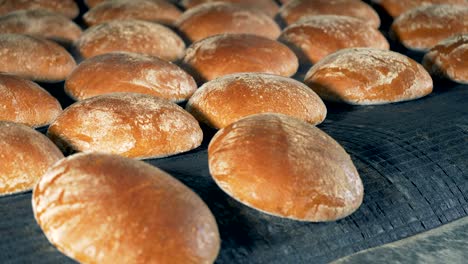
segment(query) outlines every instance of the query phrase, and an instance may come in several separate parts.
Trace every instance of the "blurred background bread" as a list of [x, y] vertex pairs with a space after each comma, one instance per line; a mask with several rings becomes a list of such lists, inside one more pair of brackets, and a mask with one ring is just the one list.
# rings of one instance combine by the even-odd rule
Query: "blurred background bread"
[[44, 9], [64, 15], [69, 18], [73, 19], [77, 17], [79, 13], [78, 5], [76, 4], [74, 0], [2, 0], [0, 3], [0, 15], [8, 13], [19, 10], [23, 10]]

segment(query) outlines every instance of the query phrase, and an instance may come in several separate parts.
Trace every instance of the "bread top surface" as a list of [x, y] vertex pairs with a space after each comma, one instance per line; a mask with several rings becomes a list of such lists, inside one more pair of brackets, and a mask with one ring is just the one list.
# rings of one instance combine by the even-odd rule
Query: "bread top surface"
[[214, 217], [204, 202], [191, 190], [173, 177], [157, 168], [139, 161], [112, 155], [92, 153], [74, 155], [62, 160], [49, 169], [34, 189], [32, 201], [35, 218], [51, 243], [64, 253], [82, 263], [213, 263], [218, 253], [220, 246], [219, 232]]
[[148, 95], [131, 93], [114, 93], [93, 97], [76, 103], [65, 109], [59, 117], [50, 125], [47, 134], [56, 144], [66, 152], [73, 151], [80, 151], [84, 152], [97, 151], [141, 159], [146, 158], [162, 157], [188, 151], [197, 147], [201, 144], [203, 133], [196, 119], [182, 108], [175, 104], [163, 99]]
[[197, 88], [197, 85], [192, 77], [176, 65], [153, 56], [141, 54], [125, 52], [117, 52], [99, 55], [88, 59], [84, 61], [70, 74], [65, 83], [65, 91], [73, 98], [77, 100], [82, 100], [98, 95], [116, 92], [132, 92], [148, 94], [167, 99], [176, 102], [180, 102], [188, 99], [194, 92]]
[[178, 35], [168, 28], [159, 24], [145, 21], [133, 20], [120, 20], [118, 21], [110, 21], [91, 27], [84, 32], [75, 44], [78, 51], [83, 58], [87, 58], [111, 52], [124, 51], [146, 54], [158, 57], [165, 60], [172, 61], [179, 59], [184, 55], [185, 45], [183, 41]]
[[245, 34], [226, 34], [213, 36], [194, 43], [187, 50], [183, 62], [184, 67], [199, 81], [207, 81], [212, 80], [218, 77], [234, 73], [251, 72], [258, 72], [269, 73], [288, 77], [293, 75], [298, 70], [298, 60], [294, 53], [285, 45], [276, 41], [266, 38], [258, 36]]
[[452, 5], [444, 4], [442, 5], [434, 5], [424, 6], [412, 9], [404, 13], [395, 19], [391, 27], [393, 37], [399, 40], [406, 48], [416, 50], [427, 50], [434, 46], [439, 42], [451, 36], [463, 33], [468, 33], [468, 5]]
[[459, 83], [468, 84], [468, 34], [463, 34], [457, 35], [442, 41], [431, 49], [424, 57], [423, 62], [424, 67], [432, 74], [439, 74]]
[[77, 4], [72, 0], [3, 0], [0, 4], [0, 15], [6, 14], [15, 11], [20, 10], [43, 9], [62, 14], [69, 18], [73, 19], [77, 17], [79, 13], [79, 9]]
[[63, 157], [63, 155], [57, 147], [45, 136], [31, 128], [20, 124], [4, 121], [0, 121], [0, 155], [1, 159], [0, 168], [0, 196], [29, 190], [32, 189], [38, 180], [50, 166]]
[[[221, 2], [225, 2], [230, 3], [241, 5], [245, 7], [255, 9], [261, 11], [265, 13], [271, 17], [273, 17], [277, 14], [279, 10], [278, 6], [274, 0], [258, 0], [254, 1], [250, 0], [222, 0]], [[220, 2], [219, 0], [182, 0], [180, 4], [187, 9], [195, 7], [201, 4], [212, 2]]]
[[376, 3], [383, 7], [389, 15], [395, 18], [407, 11], [417, 7], [430, 5], [437, 4], [468, 4], [467, 0], [403, 0], [405, 1], [399, 0], [372, 0], [372, 2]]
[[83, 18], [87, 25], [91, 26], [112, 20], [133, 19], [143, 20], [152, 22], [156, 22], [167, 25], [172, 25], [182, 13], [178, 8], [168, 1], [162, 0], [134, 0], [130, 1], [126, 0], [120, 0], [118, 1], [108, 1], [98, 4], [83, 15]]
[[9, 33], [26, 34], [33, 35], [70, 44], [78, 39], [82, 32], [81, 28], [71, 20], [64, 16], [48, 10], [39, 9], [37, 10], [21, 10], [9, 13], [0, 17], [0, 34]]
[[56, 82], [64, 80], [68, 75], [76, 66], [74, 59], [63, 47], [56, 43], [42, 38], [28, 35], [14, 34], [0, 34], [0, 72], [10, 73], [28, 79], [46, 82]]
[[380, 19], [377, 13], [368, 5], [362, 1], [358, 0], [316, 0], [312, 1], [308, 0], [292, 0], [281, 7], [279, 14], [288, 25], [293, 24], [303, 17], [317, 15], [339, 15], [355, 17], [364, 21], [374, 28], [379, 28], [380, 24]]
[[313, 16], [291, 25], [284, 30], [279, 38], [280, 41], [288, 45], [304, 63], [309, 63], [314, 64], [326, 56], [340, 49], [358, 47], [369, 47], [389, 50], [389, 44], [385, 37], [376, 29], [370, 26], [361, 20], [353, 17], [332, 15], [318, 15]]
[[206, 3], [191, 9], [187, 11], [181, 16], [177, 22], [177, 27], [190, 41], [194, 42], [214, 35], [227, 33], [240, 34], [250, 34], [262, 36], [273, 39], [275, 39], [279, 36], [281, 31], [279, 27], [273, 19], [264, 13], [258, 10], [249, 8], [239, 5], [221, 2], [215, 2], [213, 3]]
[[62, 109], [60, 104], [57, 99], [52, 96], [45, 90], [33, 82], [11, 75], [0, 73], [0, 107], [0, 120], [9, 121], [23, 124], [32, 127], [41, 127], [49, 124], [61, 113]]
[[208, 151], [210, 173], [220, 188], [237, 200], [249, 206], [273, 215], [305, 221], [330, 221], [340, 219], [354, 212], [362, 204], [363, 194], [363, 187], [360, 177], [349, 156], [341, 146], [329, 136], [316, 127], [297, 119], [288, 116], [276, 114], [261, 114], [250, 116], [240, 120], [219, 131], [214, 137], [210, 143]]
[[256, 73], [243, 73], [225, 76], [211, 81], [200, 87], [190, 99], [185, 108], [200, 121], [205, 123], [214, 128], [222, 128], [244, 117], [254, 114], [271, 112], [274, 113], [280, 113], [293, 116], [313, 124], [321, 123], [325, 118], [327, 110], [324, 104], [317, 94], [304, 84], [293, 79], [275, 75]]
[[305, 78], [305, 83], [324, 99], [333, 101], [344, 102], [352, 104], [381, 104], [416, 99], [431, 93], [433, 85], [431, 77], [422, 66], [410, 58], [398, 53], [390, 51], [368, 48], [354, 48], [352, 49], [345, 49], [332, 54], [323, 59], [309, 70]]

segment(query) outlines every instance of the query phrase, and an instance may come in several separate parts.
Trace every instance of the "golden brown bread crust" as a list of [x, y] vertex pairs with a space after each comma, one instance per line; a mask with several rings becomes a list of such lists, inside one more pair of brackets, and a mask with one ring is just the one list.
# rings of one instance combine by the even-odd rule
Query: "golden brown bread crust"
[[327, 110], [324, 104], [317, 94], [304, 84], [293, 79], [275, 75], [256, 73], [242, 73], [221, 77], [206, 83], [195, 92], [188, 102], [186, 106], [187, 111], [200, 121], [205, 123], [214, 128], [223, 128], [240, 119], [250, 115], [269, 112], [286, 114], [303, 120], [315, 125], [321, 123], [325, 118]]
[[65, 254], [82, 263], [128, 263], [214, 263], [220, 247], [220, 240], [216, 220], [204, 202], [194, 192], [170, 175], [154, 167], [143, 162], [112, 155], [90, 153], [73, 155], [56, 163], [40, 180], [34, 189], [32, 203], [35, 219], [44, 232], [49, 241]]
[[468, 4], [467, 0], [373, 0], [371, 1], [383, 7], [388, 14], [394, 18], [395, 18], [407, 11], [417, 7], [430, 5], [435, 4]]
[[274, 20], [262, 12], [257, 10], [249, 9], [239, 5], [221, 2], [213, 2], [200, 5], [187, 11], [181, 16], [177, 22], [177, 27], [190, 41], [195, 42], [213, 35], [230, 33], [233, 34], [251, 34], [266, 37], [271, 39], [275, 39], [280, 35], [281, 31], [279, 27]]
[[14, 34], [0, 34], [0, 72], [10, 73], [28, 79], [45, 82], [56, 82], [63, 81], [76, 66], [74, 59], [63, 47], [54, 42], [38, 37], [28, 35]]
[[0, 16], [14, 11], [20, 10], [43, 9], [62, 14], [69, 18], [73, 19], [77, 17], [79, 13], [78, 5], [72, 0], [4, 0], [0, 2]]
[[88, 58], [102, 54], [119, 51], [135, 52], [155, 56], [165, 60], [172, 61], [179, 59], [184, 55], [185, 45], [182, 39], [170, 29], [162, 25], [146, 21], [132, 20], [123, 20], [121, 21], [110, 21], [91, 27], [84, 32], [75, 45], [81, 57]]
[[106, 94], [116, 92], [131, 92], [147, 94], [177, 102], [185, 101], [192, 95], [197, 88], [197, 85], [192, 77], [176, 65], [152, 56], [134, 53], [122, 52], [116, 53], [109, 53], [93, 57], [84, 61], [70, 74], [65, 83], [65, 92], [76, 100], [81, 100], [102, 94]]
[[192, 8], [204, 3], [215, 2], [225, 2], [229, 3], [238, 4], [248, 8], [256, 9], [265, 13], [271, 17], [274, 17], [278, 12], [279, 8], [274, 0], [254, 0], [256, 1], [248, 0], [220, 0], [222, 1], [216, 0], [182, 0], [181, 5], [187, 9]]
[[78, 39], [82, 32], [80, 27], [68, 18], [59, 14], [46, 10], [39, 9], [37, 10], [22, 10], [9, 13], [0, 17], [0, 34], [8, 33], [27, 34], [42, 37], [63, 43], [70, 44]]
[[38, 180], [45, 172], [48, 168], [64, 156], [57, 147], [46, 137], [40, 133], [26, 126], [12, 122], [0, 121], [0, 155], [1, 159], [0, 168], [0, 196], [24, 191], [32, 189]]
[[0, 74], [0, 120], [9, 121], [19, 123], [33, 127], [41, 127], [49, 124], [61, 113], [62, 109], [58, 101], [45, 90], [35, 83], [12, 75]]
[[64, 152], [83, 151], [96, 151], [115, 154], [139, 159], [148, 158], [162, 157], [188, 151], [197, 147], [201, 144], [203, 136], [202, 131], [196, 119], [176, 104], [153, 96], [133, 93], [115, 93], [113, 94], [101, 95], [75, 103], [63, 111], [61, 115], [50, 125], [47, 134]]
[[282, 33], [278, 40], [284, 43], [293, 50], [301, 61], [301, 64], [314, 64], [326, 56], [340, 49], [358, 47], [369, 47], [389, 50], [389, 44], [385, 37], [376, 29], [370, 26], [361, 20], [353, 17], [332, 15], [316, 15], [287, 27]]
[[410, 58], [398, 53], [390, 51], [370, 48], [353, 48], [339, 51], [328, 56], [323, 59], [309, 70], [305, 77], [305, 83], [315, 91], [322, 99], [327, 100], [359, 105], [381, 104], [411, 100], [422, 97], [432, 92], [433, 83], [431, 78], [424, 68], [419, 64]]
[[415, 8], [402, 14], [394, 21], [391, 27], [391, 34], [393, 38], [398, 39], [407, 49], [422, 50], [427, 50], [434, 46], [439, 42], [451, 36], [464, 33], [468, 33], [468, 5], [432, 5]]
[[437, 75], [441, 75], [454, 81], [464, 84], [468, 84], [468, 34], [463, 34], [461, 35], [456, 35], [441, 42], [434, 47], [424, 56], [422, 64], [431, 74]]
[[209, 167], [211, 175], [221, 189], [237, 200], [248, 206], [273, 215], [299, 220], [316, 222], [336, 220], [347, 216], [357, 210], [363, 200], [363, 187], [360, 177], [349, 156], [341, 146], [329, 136], [317, 128], [298, 119], [278, 114], [260, 114], [250, 116], [240, 120], [219, 131], [213, 138], [208, 149]]
[[312, 1], [308, 0], [292, 0], [282, 6], [279, 12], [280, 17], [289, 25], [290, 25], [307, 16], [320, 15], [339, 15], [355, 17], [362, 20], [366, 23], [375, 28], [379, 28], [380, 24], [380, 19], [377, 13], [367, 4], [359, 0], [316, 0]]
[[126, 0], [122, 0], [118, 1], [109, 1], [101, 3], [91, 9], [82, 16], [88, 27], [112, 20], [135, 19], [156, 22], [167, 25], [172, 25], [182, 13], [176, 6], [164, 0], [134, 0], [130, 1]]
[[234, 73], [251, 72], [258, 72], [269, 73], [289, 77], [296, 73], [298, 66], [298, 60], [294, 53], [285, 45], [273, 40], [259, 36], [243, 34], [226, 34], [213, 36], [194, 43], [188, 48], [182, 63], [183, 67], [188, 70], [197, 81], [207, 81], [212, 80], [218, 77]]

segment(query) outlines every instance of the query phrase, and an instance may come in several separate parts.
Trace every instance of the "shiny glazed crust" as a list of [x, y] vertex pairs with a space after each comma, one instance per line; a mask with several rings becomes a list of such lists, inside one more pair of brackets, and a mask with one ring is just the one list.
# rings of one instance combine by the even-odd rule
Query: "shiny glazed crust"
[[[278, 12], [279, 8], [274, 0], [254, 0], [256, 1], [248, 0], [224, 0], [220, 1], [230, 3], [237, 4], [247, 8], [255, 9], [261, 11], [265, 13], [271, 17], [274, 17]], [[218, 1], [220, 0], [182, 0], [180, 4], [187, 9], [195, 7], [201, 4]]]

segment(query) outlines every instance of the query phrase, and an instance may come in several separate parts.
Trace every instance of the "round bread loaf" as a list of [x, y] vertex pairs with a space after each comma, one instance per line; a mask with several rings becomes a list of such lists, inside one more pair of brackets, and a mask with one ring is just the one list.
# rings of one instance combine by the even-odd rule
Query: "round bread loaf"
[[394, 21], [391, 27], [393, 37], [399, 40], [406, 48], [416, 50], [427, 50], [434, 46], [439, 42], [451, 36], [464, 33], [468, 33], [468, 5], [430, 5], [416, 8], [402, 14]]
[[315, 125], [321, 123], [325, 118], [327, 110], [321, 99], [308, 87], [302, 83], [290, 78], [274, 75], [258, 73], [242, 73], [221, 77], [206, 83], [195, 92], [186, 105], [186, 109], [200, 121], [205, 123], [214, 128], [223, 128], [244, 117], [255, 114], [269, 112], [286, 114], [301, 119]]
[[96, 151], [120, 155], [135, 158], [150, 158], [163, 157], [191, 150], [199, 146], [202, 141], [203, 133], [196, 119], [176, 104], [153, 96], [133, 93], [115, 93], [98, 96], [78, 102], [65, 109], [62, 113], [50, 126], [47, 133], [50, 138], [66, 153], [78, 151]]
[[348, 154], [335, 140], [319, 129], [298, 119], [278, 114], [261, 114], [250, 116], [240, 120], [219, 131], [213, 138], [208, 147], [209, 168], [211, 175], [220, 188], [235, 199], [250, 207], [272, 215], [304, 221], [320, 222], [338, 220], [351, 214], [361, 205], [363, 198], [363, 185], [356, 169]]
[[403, 0], [405, 1], [399, 0], [373, 0], [371, 1], [381, 6], [388, 14], [394, 18], [398, 17], [398, 16], [407, 11], [417, 7], [430, 5], [437, 4], [468, 4], [467, 0]]
[[4, 72], [9, 73], [37, 81], [48, 82], [56, 82], [63, 81], [76, 66], [74, 59], [63, 47], [54, 42], [38, 37], [28, 35], [14, 34], [0, 34], [0, 72]]
[[379, 28], [380, 24], [380, 19], [377, 13], [367, 4], [359, 0], [316, 0], [312, 1], [308, 0], [290, 0], [280, 9], [279, 16], [289, 25], [290, 25], [296, 22], [300, 19], [308, 16], [321, 15], [339, 15], [355, 17], [362, 20], [366, 23], [375, 28]]
[[74, 155], [60, 161], [50, 168], [34, 188], [32, 204], [35, 219], [50, 242], [66, 255], [82, 263], [214, 263], [220, 248], [220, 239], [216, 221], [210, 210], [198, 195], [167, 173], [143, 162], [113, 155], [90, 153]]
[[35, 184], [48, 168], [64, 156], [57, 147], [46, 137], [40, 133], [26, 126], [19, 124], [10, 122], [0, 121], [0, 156], [1, 160], [0, 167], [0, 196], [4, 195], [26, 191], [32, 189]]
[[225, 2], [237, 4], [241, 5], [247, 8], [255, 9], [261, 11], [265, 13], [271, 17], [274, 17], [278, 12], [279, 8], [274, 0], [258, 0], [254, 1], [250, 0], [198, 0], [182, 0], [180, 4], [187, 9], [192, 8], [201, 4], [211, 2]]
[[234, 73], [251, 72], [261, 72], [274, 74], [288, 77], [293, 75], [298, 70], [298, 60], [294, 53], [285, 45], [273, 40], [259, 36], [243, 34], [227, 34], [213, 36], [194, 43], [187, 49], [186, 54], [182, 62], [184, 67], [199, 81], [207, 81], [212, 80], [218, 77]]
[[0, 120], [9, 121], [24, 124], [33, 127], [41, 127], [49, 124], [59, 115], [62, 110], [60, 103], [52, 96], [38, 85], [33, 82], [11, 75], [4, 74], [0, 74]]
[[79, 13], [79, 9], [76, 3], [72, 0], [2, 0], [0, 3], [0, 16], [14, 11], [21, 10], [43, 9], [62, 14], [69, 18], [73, 19], [77, 17]]
[[368, 48], [354, 48], [341, 50], [326, 57], [311, 68], [306, 75], [305, 79], [305, 83], [315, 91], [322, 99], [327, 100], [359, 105], [382, 104], [416, 99], [431, 94], [433, 85], [431, 77], [422, 66], [408, 57], [395, 52], [384, 50]]
[[314, 64], [326, 56], [340, 49], [358, 47], [369, 47], [389, 50], [389, 44], [383, 35], [376, 29], [370, 26], [360, 19], [346, 16], [326, 15], [311, 16], [306, 20], [292, 25], [286, 28], [282, 33], [279, 40], [284, 43], [293, 50], [301, 61], [301, 64]]
[[130, 1], [126, 0], [121, 0], [117, 1], [107, 1], [99, 4], [84, 14], [83, 18], [87, 25], [91, 26], [112, 20], [135, 19], [161, 23], [161, 24], [172, 25], [182, 13], [177, 7], [165, 0], [134, 0]]
[[82, 58], [87, 58], [107, 53], [118, 51], [123, 51], [141, 53], [158, 57], [165, 60], [172, 61], [179, 59], [184, 55], [185, 45], [182, 39], [170, 29], [164, 26], [151, 22], [135, 20], [124, 20], [120, 21], [113, 21], [107, 22], [91, 27], [85, 31], [76, 43], [76, 48]]
[[197, 85], [192, 77], [176, 65], [152, 56], [142, 54], [123, 52], [109, 53], [93, 57], [84, 61], [70, 74], [65, 83], [65, 90], [68, 95], [76, 100], [82, 100], [99, 95], [117, 92], [132, 92], [152, 95], [162, 98], [168, 99], [174, 102], [181, 102], [186, 100], [197, 90]]
[[66, 17], [50, 11], [38, 9], [39, 10], [22, 10], [9, 13], [0, 17], [0, 34], [8, 33], [27, 34], [42, 37], [56, 41], [60, 43], [70, 44], [78, 39], [82, 32], [80, 27]]
[[441, 42], [430, 50], [425, 56], [422, 63], [423, 65], [431, 74], [443, 76], [451, 80], [464, 84], [468, 84], [468, 34], [464, 34], [462, 35], [456, 35]]
[[237, 5], [221, 2], [206, 3], [185, 12], [177, 22], [177, 27], [190, 41], [194, 42], [214, 35], [226, 33], [237, 34], [251, 34], [265, 37], [275, 39], [280, 35], [281, 31], [279, 27], [272, 18], [260, 11], [245, 8], [241, 5]]

